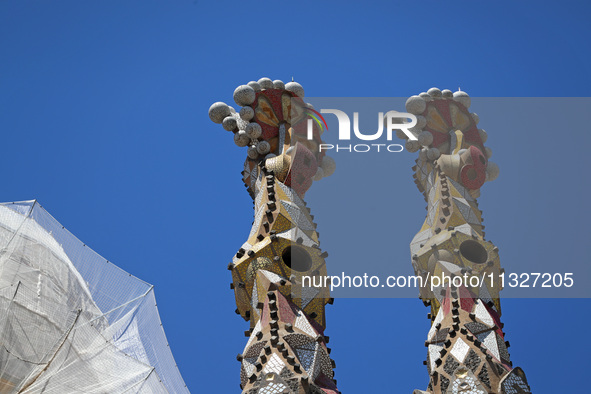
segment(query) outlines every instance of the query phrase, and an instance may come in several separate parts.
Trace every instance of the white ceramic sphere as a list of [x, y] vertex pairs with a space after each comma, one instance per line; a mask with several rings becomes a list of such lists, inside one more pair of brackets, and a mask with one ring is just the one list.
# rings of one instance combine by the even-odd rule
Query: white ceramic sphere
[[248, 149], [247, 154], [250, 159], [254, 159], [258, 158], [259, 154], [256, 147], [254, 146], [250, 146]]
[[246, 134], [244, 130], [241, 130], [234, 134], [234, 141], [236, 145], [240, 147], [244, 147], [248, 145], [250, 139]]
[[408, 136], [400, 129], [396, 129], [395, 132], [396, 136], [401, 139], [408, 139]]
[[228, 131], [234, 131], [237, 127], [238, 126], [236, 118], [233, 116], [228, 116], [223, 120], [222, 124], [223, 128]]
[[438, 98], [442, 96], [442, 94], [441, 90], [435, 87], [432, 88], [427, 91], [427, 92], [430, 96], [434, 98]]
[[406, 150], [412, 153], [416, 152], [419, 150], [420, 146], [420, 144], [415, 140], [408, 140], [405, 145]]
[[250, 81], [247, 85], [251, 87], [255, 92], [259, 92], [261, 91], [261, 87], [259, 83], [255, 81]]
[[417, 121], [417, 123], [415, 127], [422, 129], [427, 125], [427, 120], [424, 116], [418, 115], [417, 117], [416, 115]]
[[405, 106], [407, 111], [413, 114], [418, 115], [422, 114], [425, 111], [426, 107], [426, 103], [424, 99], [418, 96], [411, 96], [406, 102]]
[[261, 89], [272, 89], [273, 87], [273, 82], [271, 79], [264, 77], [258, 80], [258, 84], [260, 85]]
[[432, 144], [433, 140], [433, 136], [431, 132], [427, 131], [422, 131], [418, 136], [418, 141], [420, 145], [424, 146], [428, 146]]
[[262, 134], [262, 129], [261, 127], [258, 123], [254, 122], [250, 122], [246, 127], [245, 131], [247, 136], [252, 139], [256, 139], [260, 137]]
[[253, 108], [249, 106], [246, 106], [242, 107], [239, 113], [241, 119], [248, 121], [252, 120], [254, 118], [255, 112]]
[[306, 95], [303, 88], [299, 83], [295, 82], [290, 82], [285, 85], [285, 89], [297, 95], [298, 97], [302, 98]]
[[270, 150], [270, 144], [266, 141], [260, 141], [256, 146], [257, 152], [262, 155], [266, 155]]
[[471, 104], [471, 100], [469, 96], [466, 92], [462, 91], [457, 91], [453, 93], [454, 100], [462, 104], [467, 108], [469, 108]]
[[238, 105], [243, 106], [249, 105], [253, 103], [256, 97], [256, 94], [253, 88], [247, 85], [241, 85], [235, 89], [233, 96], [234, 100]]
[[222, 102], [216, 102], [210, 106], [208, 113], [211, 120], [215, 123], [220, 124], [223, 122], [224, 118], [231, 114], [230, 107], [226, 104]]

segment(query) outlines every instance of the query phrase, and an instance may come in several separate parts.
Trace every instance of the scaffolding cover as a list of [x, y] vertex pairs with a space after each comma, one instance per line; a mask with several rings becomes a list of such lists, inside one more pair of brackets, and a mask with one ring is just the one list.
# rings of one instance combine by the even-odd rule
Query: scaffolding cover
[[188, 393], [167, 342], [156, 306], [153, 286], [131, 275], [104, 259], [71, 234], [35, 201], [0, 204], [0, 393]]

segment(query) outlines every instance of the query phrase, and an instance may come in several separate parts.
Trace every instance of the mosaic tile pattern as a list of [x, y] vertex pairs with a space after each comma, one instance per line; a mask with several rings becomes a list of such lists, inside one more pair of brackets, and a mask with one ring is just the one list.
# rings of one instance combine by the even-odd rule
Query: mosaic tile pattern
[[303, 197], [311, 185], [334, 172], [334, 161], [317, 150], [323, 130], [315, 123], [313, 132], [314, 138], [310, 141], [300, 131], [307, 123], [309, 107], [303, 100], [303, 88], [295, 82], [286, 83], [263, 78], [240, 86], [234, 91], [234, 99], [241, 108], [239, 112], [221, 102], [213, 104], [209, 111], [210, 119], [234, 134], [234, 143], [247, 149], [247, 156], [242, 173], [244, 184], [254, 203], [254, 221], [246, 241], [233, 257], [229, 266], [237, 308], [236, 313], [250, 323], [250, 330], [244, 332], [249, 338], [243, 352], [236, 357], [241, 362], [240, 375], [240, 388], [248, 394], [293, 393], [338, 394], [333, 370], [334, 362], [329, 358], [328, 337], [324, 337], [325, 323], [325, 305], [330, 301], [328, 289], [300, 286], [300, 275], [326, 275], [325, 254], [320, 248], [316, 225]]
[[[412, 264], [416, 274], [425, 277], [462, 276], [466, 273], [471, 276], [498, 275], [501, 269], [497, 247], [485, 238], [483, 219], [477, 200], [484, 182], [494, 180], [498, 175], [498, 167], [489, 161], [491, 151], [483, 145], [487, 139], [486, 131], [477, 128], [478, 117], [468, 111], [471, 101], [466, 92], [433, 89], [407, 99], [406, 110], [417, 117], [417, 126], [412, 130], [417, 140], [411, 140], [403, 133], [396, 133], [407, 140], [406, 150], [419, 153], [413, 170], [415, 182], [427, 203], [427, 214], [422, 227], [411, 242]], [[426, 363], [430, 377], [427, 391], [415, 390], [421, 393], [531, 393], [522, 369], [512, 367], [500, 319], [501, 312], [498, 282], [496, 287], [484, 282], [480, 287], [466, 287], [447, 284], [432, 290], [426, 287], [420, 290], [420, 298], [431, 310], [429, 314], [431, 325], [425, 344], [428, 348]]]
[[477, 370], [481, 363], [480, 357], [478, 355], [474, 350], [470, 349], [470, 350], [467, 357], [464, 362], [464, 366], [465, 364], [473, 373]]

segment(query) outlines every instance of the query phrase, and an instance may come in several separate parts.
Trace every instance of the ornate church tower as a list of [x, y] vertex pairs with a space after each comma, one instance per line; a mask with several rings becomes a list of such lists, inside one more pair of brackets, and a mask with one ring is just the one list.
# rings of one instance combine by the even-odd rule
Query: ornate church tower
[[[415, 394], [428, 393], [503, 393], [508, 394], [531, 393], [526, 378], [520, 367], [514, 368], [508, 352], [509, 343], [505, 342], [499, 297], [501, 269], [497, 247], [485, 238], [482, 214], [478, 207], [477, 199], [484, 183], [498, 177], [498, 167], [489, 160], [493, 152], [483, 144], [487, 141], [486, 131], [477, 128], [478, 116], [468, 111], [471, 101], [466, 92], [433, 89], [410, 98], [406, 102], [407, 111], [417, 116], [417, 125], [414, 130], [419, 141], [408, 140], [405, 147], [411, 152], [420, 152], [413, 169], [415, 182], [427, 202], [427, 216], [420, 230], [411, 242], [412, 263], [416, 274], [422, 276], [428, 284], [433, 277], [438, 277], [442, 285], [432, 289], [426, 285], [421, 290], [420, 297], [430, 309], [431, 327], [424, 345], [429, 349], [426, 363], [430, 376], [427, 391], [415, 390]], [[398, 137], [408, 138], [403, 132]]]
[[247, 156], [242, 174], [244, 183], [254, 202], [254, 222], [247, 240], [239, 249], [228, 267], [232, 275], [231, 287], [235, 293], [238, 314], [250, 323], [249, 337], [243, 352], [236, 357], [241, 362], [240, 385], [244, 394], [266, 393], [305, 393], [338, 394], [333, 371], [334, 361], [329, 358], [328, 337], [324, 335], [325, 325], [325, 305], [332, 302], [325, 290], [301, 287], [301, 275], [326, 275], [325, 260], [328, 254], [320, 249], [316, 226], [303, 198], [313, 182], [334, 172], [334, 161], [318, 151], [322, 130], [321, 122], [313, 125], [313, 141], [306, 138], [308, 119], [314, 118], [314, 110], [302, 101], [304, 90], [297, 82], [286, 83], [263, 78], [240, 86], [234, 91], [234, 100], [242, 108], [238, 111], [219, 101], [208, 109], [211, 120], [233, 134], [234, 141], [238, 146], [247, 148]]

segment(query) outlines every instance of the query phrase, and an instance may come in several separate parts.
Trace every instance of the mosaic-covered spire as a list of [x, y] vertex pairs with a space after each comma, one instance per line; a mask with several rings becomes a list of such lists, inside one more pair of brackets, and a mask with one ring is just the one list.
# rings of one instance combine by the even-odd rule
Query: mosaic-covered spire
[[322, 126], [313, 124], [313, 139], [306, 138], [308, 113], [312, 108], [303, 102], [304, 91], [301, 85], [295, 82], [286, 83], [262, 78], [257, 82], [250, 82], [237, 88], [234, 93], [234, 101], [242, 107], [239, 111], [219, 101], [209, 108], [210, 119], [232, 133], [236, 145], [247, 148], [247, 156], [242, 174], [245, 185], [254, 202], [254, 222], [247, 240], [238, 251], [228, 267], [232, 274], [231, 287], [235, 293], [238, 314], [250, 323], [250, 330], [244, 332], [249, 338], [243, 352], [236, 357], [241, 363], [240, 386], [245, 394], [288, 393], [338, 393], [333, 371], [334, 361], [329, 358], [328, 337], [324, 335], [325, 323], [325, 305], [332, 301], [325, 289], [303, 288], [297, 280], [302, 275], [326, 275], [325, 259], [328, 254], [320, 249], [316, 225], [303, 199], [314, 180], [319, 180], [335, 171], [334, 161], [317, 150], [321, 142]]
[[[430, 309], [431, 326], [425, 345], [428, 349], [426, 364], [430, 375], [427, 391], [415, 390], [415, 394], [426, 393], [503, 393], [508, 394], [531, 393], [521, 367], [514, 368], [509, 356], [501, 315], [499, 275], [502, 271], [496, 246], [485, 238], [482, 214], [478, 207], [477, 198], [484, 183], [495, 179], [499, 172], [497, 165], [489, 161], [493, 151], [484, 145], [487, 139], [486, 131], [477, 128], [478, 116], [468, 111], [471, 101], [467, 92], [433, 89], [410, 98], [406, 102], [407, 111], [417, 116], [417, 126], [412, 130], [418, 140], [408, 140], [405, 147], [411, 152], [420, 152], [413, 169], [415, 182], [427, 202], [427, 216], [423, 225], [410, 244], [412, 263], [416, 274], [424, 277], [427, 283], [433, 283], [430, 278], [439, 277], [442, 285], [434, 288], [426, 286], [421, 289], [420, 297]], [[455, 277], [480, 279], [449, 281], [444, 279]], [[398, 137], [408, 139], [403, 132]]]

